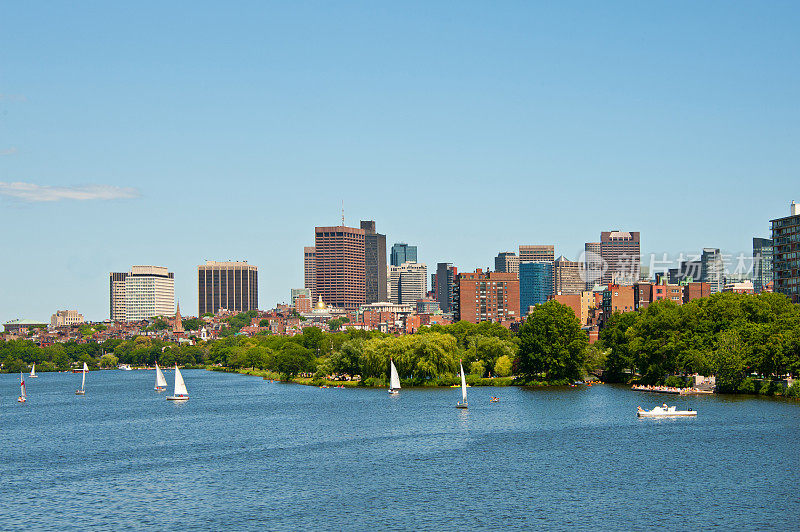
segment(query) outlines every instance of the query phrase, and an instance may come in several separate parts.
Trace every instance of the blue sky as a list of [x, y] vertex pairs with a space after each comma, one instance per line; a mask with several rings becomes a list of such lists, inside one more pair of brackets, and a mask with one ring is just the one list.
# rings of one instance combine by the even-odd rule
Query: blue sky
[[259, 267], [260, 306], [267, 309], [303, 282], [302, 247], [313, 243], [313, 226], [338, 224], [343, 199], [349, 226], [373, 218], [388, 240], [418, 244], [420, 262], [451, 261], [462, 271], [490, 265], [497, 252], [525, 243], [554, 243], [557, 253], [572, 258], [603, 229], [641, 230], [644, 253], [695, 252], [706, 245], [750, 254], [752, 236], [769, 236], [769, 219], [787, 214], [790, 200], [800, 200], [800, 68], [800, 3], [718, 2], [427, 2], [79, 3], [4, 3], [0, 27], [0, 321], [18, 317], [46, 320], [56, 309], [75, 308], [94, 320], [108, 318], [108, 271], [124, 271], [134, 264], [166, 265], [176, 274], [176, 293], [185, 314], [196, 314], [196, 266], [206, 260], [246, 260]]

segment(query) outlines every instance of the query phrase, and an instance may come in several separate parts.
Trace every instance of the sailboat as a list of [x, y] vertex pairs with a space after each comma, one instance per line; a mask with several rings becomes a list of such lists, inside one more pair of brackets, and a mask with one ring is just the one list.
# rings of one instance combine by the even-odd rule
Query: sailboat
[[180, 401], [184, 401], [189, 399], [188, 391], [187, 390], [182, 376], [176, 363], [175, 370], [175, 375], [174, 396], [167, 396], [167, 400]]
[[398, 373], [396, 368], [392, 360], [390, 358], [390, 384], [388, 392], [390, 394], [398, 394], [401, 387]]
[[461, 390], [462, 392], [462, 401], [457, 403], [456, 407], [465, 409], [468, 408], [467, 397], [467, 387], [463, 367], [463, 365], [460, 361]]
[[35, 372], [35, 363], [33, 363], [29, 377], [32, 378], [37, 378], [38, 376]]
[[86, 374], [88, 371], [88, 367], [85, 361], [83, 365], [82, 376], [82, 382], [81, 387], [80, 389], [75, 391], [75, 395], [85, 395], [85, 380]]
[[160, 392], [165, 391], [167, 387], [167, 383], [163, 373], [156, 362], [156, 378], [155, 391]]
[[19, 397], [18, 398], [18, 402], [22, 403], [26, 402], [26, 388], [23, 376], [21, 371], [20, 376], [20, 381], [21, 393]]

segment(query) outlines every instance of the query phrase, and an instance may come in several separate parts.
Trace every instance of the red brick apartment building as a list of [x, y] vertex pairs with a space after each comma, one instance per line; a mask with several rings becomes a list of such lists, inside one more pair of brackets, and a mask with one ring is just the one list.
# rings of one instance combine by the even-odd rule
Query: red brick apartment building
[[520, 316], [520, 302], [519, 281], [516, 273], [489, 272], [485, 273], [480, 268], [474, 272], [468, 273], [459, 273], [457, 282], [459, 287], [458, 295], [459, 299], [457, 319], [475, 323], [487, 321], [504, 323], [517, 320]]

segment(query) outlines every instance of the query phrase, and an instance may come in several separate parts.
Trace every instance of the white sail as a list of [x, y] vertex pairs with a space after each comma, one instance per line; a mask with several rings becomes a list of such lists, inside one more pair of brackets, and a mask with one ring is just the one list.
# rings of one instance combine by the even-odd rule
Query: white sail
[[26, 398], [26, 392], [24, 380], [23, 376], [21, 371], [20, 376], [21, 396], [23, 399]]
[[32, 366], [30, 374], [31, 377], [36, 377], [35, 370], [35, 362]]
[[399, 390], [401, 387], [398, 373], [393, 361], [390, 360], [391, 371], [390, 380], [390, 389], [395, 390]]
[[163, 373], [159, 367], [156, 362], [156, 388], [163, 387], [167, 387], [167, 383]]
[[84, 391], [85, 387], [85, 379], [88, 368], [87, 364], [84, 361], [83, 368], [83, 373], [82, 378], [81, 391]]
[[174, 396], [188, 396], [188, 392], [185, 385], [183, 378], [178, 368], [176, 363], [175, 370], [175, 383]]
[[462, 400], [463, 404], [467, 402], [467, 388], [464, 373], [463, 364], [460, 363], [461, 377]]

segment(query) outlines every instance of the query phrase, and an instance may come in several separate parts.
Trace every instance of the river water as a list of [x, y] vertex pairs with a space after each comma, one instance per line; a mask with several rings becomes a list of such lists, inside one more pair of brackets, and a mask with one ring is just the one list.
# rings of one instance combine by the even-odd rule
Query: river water
[[[379, 389], [327, 389], [275, 383], [248, 376], [189, 370], [183, 372], [192, 400], [175, 404], [153, 390], [154, 371], [108, 371], [88, 373], [85, 397], [74, 396], [81, 375], [42, 373], [38, 379], [27, 379], [29, 402], [17, 405], [18, 375], [0, 375], [0, 529], [269, 529], [365, 530], [370, 529], [595, 529], [640, 530], [661, 527], [684, 530], [715, 527], [734, 530], [797, 529], [800, 512], [800, 403], [762, 398], [713, 396], [684, 398], [636, 392], [608, 385], [559, 389], [469, 388], [469, 411], [454, 409], [461, 392], [456, 389], [408, 389], [393, 397]], [[699, 410], [696, 419], [639, 420], [635, 414], [637, 404], [646, 408], [665, 402]], [[500, 396], [500, 403], [489, 403], [491, 393]]]

